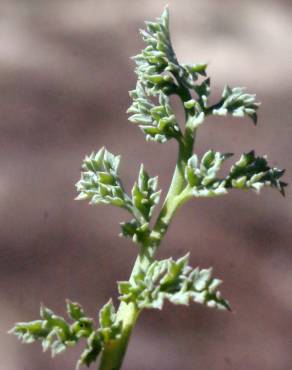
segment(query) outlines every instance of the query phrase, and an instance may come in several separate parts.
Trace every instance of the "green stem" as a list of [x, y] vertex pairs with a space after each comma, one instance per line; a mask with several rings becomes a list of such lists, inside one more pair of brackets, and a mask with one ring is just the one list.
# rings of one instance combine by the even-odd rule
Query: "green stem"
[[[173, 217], [177, 209], [185, 202], [181, 195], [186, 186], [184, 173], [187, 162], [192, 154], [195, 134], [186, 127], [184, 135], [178, 138], [179, 147], [178, 158], [171, 184], [160, 213], [156, 221], [150, 236], [149, 241], [142, 246], [136, 260], [129, 280], [131, 281], [136, 274], [141, 268], [145, 270], [153, 261], [155, 255]], [[120, 338], [110, 341], [103, 350], [99, 370], [120, 370], [123, 360], [131, 334], [139, 314], [139, 310], [135, 307], [133, 303], [128, 304], [121, 301], [117, 314], [117, 320], [122, 321], [123, 325], [122, 333]], [[191, 96], [187, 88], [181, 85], [178, 93], [183, 103], [191, 99]], [[189, 116], [195, 113], [191, 110], [185, 110], [186, 122], [188, 121]]]
[[135, 306], [133, 303], [127, 304], [123, 302], [120, 305], [119, 310], [117, 316], [117, 320], [122, 320], [123, 324], [123, 328], [121, 336], [117, 339], [109, 342], [104, 350], [103, 350], [99, 368], [99, 370], [118, 370], [121, 368], [124, 357], [127, 347], [130, 336], [139, 314], [139, 310]]
[[[180, 195], [185, 187], [184, 171], [188, 159], [192, 154], [194, 139], [193, 135], [189, 134], [186, 129], [185, 137], [179, 143], [179, 152], [176, 166], [171, 184], [163, 206], [151, 233], [149, 243], [141, 248], [140, 252], [136, 260], [131, 274], [130, 281], [132, 280], [136, 273], [141, 268], [146, 269], [153, 260], [155, 254], [165, 234], [173, 216], [179, 206], [184, 202]], [[123, 321], [123, 328], [121, 337], [108, 343], [102, 354], [99, 370], [120, 370], [129, 340], [131, 334], [139, 314], [139, 310], [132, 303], [128, 304], [122, 302], [119, 307], [117, 315], [117, 320]]]
[[184, 173], [186, 164], [188, 160], [192, 154], [194, 141], [194, 136], [188, 133], [187, 129], [184, 138], [179, 144], [179, 152], [177, 164], [175, 169], [173, 178], [167, 195], [163, 206], [152, 231], [151, 236], [158, 241], [151, 248], [153, 256], [157, 250], [166, 232], [174, 214], [179, 207], [182, 203], [180, 197], [181, 192], [182, 192], [186, 185]]

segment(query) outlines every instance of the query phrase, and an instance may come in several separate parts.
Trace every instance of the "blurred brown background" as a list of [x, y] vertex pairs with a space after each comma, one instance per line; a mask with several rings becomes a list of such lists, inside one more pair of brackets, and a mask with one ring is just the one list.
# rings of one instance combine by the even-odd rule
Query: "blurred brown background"
[[[82, 345], [51, 361], [49, 353], [42, 354], [39, 344], [23, 346], [5, 332], [16, 322], [37, 319], [40, 301], [64, 315], [65, 297], [81, 302], [91, 316], [95, 317], [98, 308], [111, 296], [116, 297], [116, 280], [127, 279], [137, 251], [130, 241], [119, 238], [119, 222], [129, 217], [121, 211], [103, 206], [93, 207], [73, 200], [76, 195], [74, 185], [79, 177], [81, 161], [86, 154], [105, 145], [113, 152], [122, 154], [122, 175], [128, 188], [135, 181], [141, 160], [151, 174], [160, 174], [160, 186], [165, 190], [170, 180], [176, 157], [175, 142], [164, 145], [145, 143], [143, 134], [127, 121], [125, 112], [130, 102], [127, 92], [134, 87], [136, 79], [129, 56], [136, 54], [143, 46], [138, 33], [143, 21], [160, 15], [165, 4], [163, 0], [133, 1], [0, 0], [0, 224], [1, 229], [0, 262], [0, 368], [4, 370], [48, 370], [73, 369]], [[163, 312], [149, 311], [143, 314], [132, 337], [123, 370], [292, 370], [292, 232], [291, 195], [289, 187], [286, 199], [268, 188], [259, 197], [253, 193], [234, 193], [219, 199], [193, 201], [179, 211], [160, 252], [159, 257], [180, 256], [191, 250], [192, 264], [204, 267], [214, 266], [215, 274], [224, 280], [223, 292], [233, 305], [234, 313], [218, 312], [196, 305], [186, 308], [167, 305]], [[268, 154], [273, 164], [287, 169], [286, 181], [291, 182], [291, 159], [292, 1], [236, 1], [170, 0], [172, 38], [179, 58], [183, 62], [209, 62], [209, 72], [212, 77], [214, 100], [218, 97], [224, 84], [247, 86], [250, 92], [256, 91], [262, 104], [257, 129], [247, 120], [210, 118], [198, 135], [197, 153], [201, 154], [210, 148], [238, 153], [255, 148], [259, 154]]]

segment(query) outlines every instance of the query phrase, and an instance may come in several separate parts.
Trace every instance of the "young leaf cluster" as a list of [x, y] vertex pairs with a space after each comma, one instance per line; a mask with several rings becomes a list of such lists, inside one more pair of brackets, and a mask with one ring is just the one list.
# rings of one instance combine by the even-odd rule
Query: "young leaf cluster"
[[163, 143], [173, 138], [178, 138], [180, 135], [180, 130], [175, 116], [169, 102], [169, 98], [162, 91], [159, 95], [158, 102], [159, 105], [155, 105], [147, 95], [142, 83], [138, 82], [135, 90], [131, 91], [130, 95], [133, 100], [133, 103], [127, 112], [132, 114], [129, 119], [132, 122], [137, 124], [146, 135], [146, 140], [157, 141], [155, 142]]
[[[229, 113], [236, 117], [248, 116], [256, 123], [258, 105], [255, 94], [246, 93], [245, 88], [233, 88], [226, 86], [223, 91], [220, 101], [212, 106], [207, 105], [211, 90], [211, 79], [207, 75], [207, 64], [203, 63], [197, 64], [180, 64], [173, 49], [170, 37], [169, 26], [169, 13], [167, 7], [161, 17], [155, 22], [146, 22], [146, 30], [141, 30], [141, 34], [146, 46], [144, 50], [133, 58], [136, 64], [136, 71], [138, 78], [136, 89], [129, 93], [134, 102], [127, 112], [132, 114], [130, 121], [136, 123], [146, 135], [146, 139], [163, 143], [172, 138], [179, 140], [182, 136], [181, 129], [169, 105], [168, 96], [174, 94], [178, 95], [183, 102], [187, 115], [186, 127], [194, 134], [198, 126], [202, 124], [207, 115], [225, 115]], [[159, 106], [154, 104], [152, 97], [159, 97]], [[193, 91], [197, 97], [191, 96]], [[160, 112], [158, 116], [152, 113]]]
[[267, 156], [261, 157], [256, 156], [254, 151], [251, 152], [243, 154], [240, 158], [231, 168], [230, 172], [225, 181], [226, 188], [231, 188], [242, 189], [246, 190], [251, 189], [259, 192], [264, 186], [269, 187], [275, 188], [280, 191], [281, 195], [285, 195], [285, 188], [287, 184], [279, 179], [284, 175], [285, 171], [274, 167], [274, 168], [269, 167], [266, 157]]
[[158, 186], [158, 177], [150, 177], [145, 170], [143, 165], [141, 165], [138, 180], [134, 185], [132, 191], [132, 197], [131, 199], [133, 212], [132, 213], [135, 217], [129, 222], [125, 222], [121, 223], [122, 233], [123, 236], [132, 238], [135, 243], [145, 244], [148, 240], [150, 235], [150, 226], [149, 224], [152, 217], [155, 206], [159, 203], [160, 195], [161, 192], [157, 190]]
[[160, 198], [160, 191], [157, 190], [158, 184], [158, 178], [149, 176], [143, 165], [141, 165], [138, 178], [133, 187], [131, 196], [128, 195], [124, 189], [118, 174], [118, 170], [120, 161], [120, 156], [116, 156], [103, 148], [96, 153], [93, 153], [89, 156], [85, 157], [82, 168], [81, 178], [76, 185], [79, 196], [75, 199], [82, 200], [89, 200], [91, 205], [100, 203], [112, 205], [126, 209], [133, 217], [132, 221], [122, 223], [121, 226], [123, 236], [132, 238], [134, 242], [144, 243], [150, 235], [150, 229], [149, 224], [155, 207], [158, 203]]
[[186, 198], [195, 197], [212, 197], [226, 194], [229, 189], [255, 190], [258, 194], [264, 186], [269, 187], [273, 187], [279, 190], [282, 195], [284, 195], [284, 188], [288, 185], [279, 179], [284, 175], [284, 171], [277, 168], [270, 168], [265, 157], [256, 157], [254, 151], [243, 154], [240, 158], [231, 168], [228, 175], [224, 178], [217, 177], [217, 175], [224, 161], [234, 155], [230, 153], [224, 154], [210, 150], [202, 157], [201, 163], [195, 153], [189, 160], [185, 169], [185, 177], [188, 185], [185, 190], [184, 194]]
[[215, 115], [221, 115], [225, 116], [228, 113], [232, 114], [235, 117], [243, 117], [246, 115], [252, 119], [255, 124], [257, 123], [257, 116], [256, 112], [260, 104], [255, 101], [257, 95], [253, 94], [249, 94], [245, 92], [245, 88], [231, 88], [228, 86], [226, 86], [222, 94], [222, 100], [212, 112]]
[[64, 352], [69, 347], [76, 345], [79, 340], [83, 338], [87, 340], [86, 348], [82, 354], [77, 364], [77, 369], [81, 365], [85, 365], [89, 366], [92, 362], [95, 362], [99, 354], [109, 341], [118, 338], [121, 332], [121, 322], [116, 321], [116, 314], [115, 309], [111, 301], [104, 305], [99, 314], [99, 328], [95, 330], [93, 319], [86, 317], [84, 311], [81, 306], [77, 303], [67, 300], [67, 312], [69, 317], [72, 322], [68, 323], [62, 316], [58, 316], [51, 310], [42, 305], [40, 311], [40, 315], [41, 319], [29, 322], [17, 323], [10, 333], [16, 335], [18, 339], [25, 343], [32, 343], [39, 340], [42, 344], [43, 352], [50, 349], [53, 357]]
[[217, 178], [217, 174], [220, 169], [222, 164], [225, 160], [231, 156], [231, 154], [223, 154], [210, 150], [203, 156], [201, 162], [199, 163], [198, 157], [195, 153], [189, 160], [185, 169], [185, 177], [188, 185], [187, 189], [189, 194], [196, 197], [207, 197], [218, 196], [226, 193], [226, 189], [224, 185], [224, 182]]
[[82, 168], [81, 178], [76, 185], [79, 194], [77, 198], [79, 200], [89, 200], [91, 204], [98, 204], [100, 203], [109, 204], [127, 209], [129, 205], [129, 200], [126, 195], [118, 176], [118, 172], [120, 161], [120, 156], [115, 156], [104, 148], [102, 148], [97, 152], [85, 157]]
[[42, 305], [40, 311], [40, 315], [41, 319], [34, 321], [21, 323], [17, 323], [11, 331], [11, 333], [16, 335], [23, 343], [31, 343], [40, 340], [44, 351], [51, 350], [53, 356], [64, 352], [67, 348], [76, 344], [80, 338], [86, 338], [90, 336], [93, 331], [93, 319], [86, 317], [82, 308], [78, 303], [67, 301], [67, 312], [69, 317], [73, 322], [69, 323], [62, 317], [55, 314], [53, 311]]
[[194, 269], [188, 265], [189, 256], [187, 255], [175, 261], [171, 258], [165, 260], [155, 261], [145, 270], [142, 268], [134, 275], [132, 280], [118, 283], [121, 300], [128, 303], [133, 302], [141, 309], [150, 308], [162, 309], [165, 299], [175, 304], [186, 305], [191, 301], [220, 309], [229, 309], [229, 305], [227, 301], [222, 298], [220, 293], [217, 289], [221, 282], [220, 280], [212, 277], [212, 269]]
[[111, 300], [103, 306], [99, 313], [99, 328], [91, 333], [87, 340], [87, 344], [86, 348], [82, 354], [77, 364], [77, 369], [82, 365], [90, 366], [91, 363], [96, 361], [97, 358], [104, 348], [110, 343], [120, 338], [122, 331], [122, 322], [118, 320], [114, 306]]

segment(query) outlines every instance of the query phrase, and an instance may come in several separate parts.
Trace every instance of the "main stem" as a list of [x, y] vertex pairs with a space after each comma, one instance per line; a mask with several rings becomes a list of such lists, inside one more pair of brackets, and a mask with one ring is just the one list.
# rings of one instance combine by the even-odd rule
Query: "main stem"
[[[179, 147], [178, 158], [171, 184], [160, 213], [156, 221], [150, 236], [148, 243], [141, 247], [140, 252], [136, 260], [130, 278], [130, 282], [140, 268], [145, 269], [150, 265], [159, 246], [166, 232], [174, 214], [179, 207], [183, 202], [180, 196], [186, 184], [185, 183], [184, 171], [188, 160], [192, 156], [194, 141], [194, 133], [189, 131], [188, 127], [186, 126], [185, 134], [179, 139]], [[140, 310], [132, 303], [121, 302], [117, 314], [117, 320], [123, 322], [122, 332], [121, 336], [117, 339], [110, 341], [103, 350], [99, 366], [99, 370], [117, 370], [121, 369], [122, 364], [127, 348], [130, 337], [140, 312]], [[189, 90], [182, 88], [180, 92], [180, 97], [183, 102], [191, 98]], [[189, 116], [191, 112], [185, 111], [187, 123]]]
[[125, 302], [121, 302], [117, 315], [117, 320], [118, 320], [123, 322], [123, 327], [121, 337], [115, 340], [110, 341], [107, 345], [105, 349], [103, 350], [99, 368], [99, 370], [116, 370], [120, 369], [122, 364], [123, 360], [131, 333], [139, 314], [139, 312], [133, 303], [127, 304]]

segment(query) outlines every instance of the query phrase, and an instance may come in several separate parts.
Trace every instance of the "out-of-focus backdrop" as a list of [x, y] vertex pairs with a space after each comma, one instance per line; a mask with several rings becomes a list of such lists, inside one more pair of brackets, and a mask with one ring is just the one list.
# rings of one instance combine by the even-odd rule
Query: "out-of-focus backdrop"
[[[136, 178], [141, 161], [152, 174], [159, 174], [162, 190], [167, 188], [176, 158], [175, 142], [164, 145], [145, 143], [143, 134], [127, 121], [125, 112], [130, 102], [127, 91], [134, 87], [136, 78], [129, 58], [144, 47], [137, 31], [146, 19], [150, 20], [161, 14], [165, 1], [61, 0], [40, 1], [32, 0], [1, 0], [0, 9], [0, 292], [0, 368], [7, 370], [73, 370], [82, 345], [53, 360], [48, 353], [42, 354], [39, 344], [24, 346], [5, 332], [17, 321], [28, 321], [38, 317], [39, 303], [43, 302], [60, 314], [65, 314], [65, 297], [81, 302], [92, 318], [110, 296], [116, 296], [116, 281], [128, 278], [136, 253], [135, 246], [129, 241], [119, 238], [119, 222], [129, 217], [121, 211], [104, 206], [94, 207], [73, 200], [76, 195], [74, 184], [79, 179], [81, 161], [86, 154], [105, 145], [113, 152], [122, 154], [122, 176], [128, 189]], [[232, 303], [233, 313], [219, 312], [196, 305], [186, 308], [167, 305], [163, 312], [149, 311], [143, 314], [134, 332], [124, 365], [123, 370], [287, 370], [292, 368], [292, 198], [289, 188], [285, 200], [277, 192], [267, 189], [259, 197], [253, 193], [234, 192], [220, 199], [193, 201], [180, 210], [170, 229], [159, 256], [181, 256], [190, 250], [192, 265], [213, 266], [216, 275], [224, 280], [223, 293]], [[289, 0], [267, 1], [253, 0], [237, 1], [169, 0], [172, 38], [179, 59], [184, 62], [209, 62], [209, 72], [212, 77], [214, 100], [218, 97], [225, 83], [247, 87], [250, 92], [256, 91], [261, 104], [258, 129], [249, 120], [231, 119], [210, 119], [199, 131], [197, 151], [200, 155], [209, 148], [238, 153], [256, 148], [258, 154], [268, 154], [274, 165], [289, 169], [285, 179], [291, 182], [291, 162], [292, 4]]]

